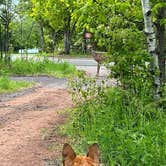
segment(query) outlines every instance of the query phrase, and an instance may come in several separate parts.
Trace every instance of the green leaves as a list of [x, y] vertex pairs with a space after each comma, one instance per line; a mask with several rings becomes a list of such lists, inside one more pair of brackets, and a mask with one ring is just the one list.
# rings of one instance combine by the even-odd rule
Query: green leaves
[[[158, 3], [154, 3], [154, 5], [152, 9], [152, 10], [154, 14], [154, 18], [152, 19], [156, 22], [159, 21], [161, 25], [165, 25], [166, 23], [166, 19], [164, 15], [164, 13], [163, 13], [166, 8], [166, 4], [165, 1], [161, 0], [159, 0]], [[161, 11], [163, 16], [160, 16], [161, 14], [160, 15]]]
[[164, 2], [158, 2], [160, 3], [156, 3], [153, 8], [154, 15], [155, 14], [157, 14], [159, 9], [164, 8], [162, 7], [166, 7], [166, 3]]
[[9, 93], [13, 92], [27, 88], [31, 87], [32, 85], [33, 87], [33, 83], [28, 82], [24, 81], [15, 81], [11, 80], [6, 76], [2, 77], [0, 77], [0, 94], [5, 93]]
[[[79, 144], [82, 144], [83, 139], [84, 144], [94, 141], [99, 143], [102, 151], [102, 162], [106, 165], [164, 165], [165, 163], [166, 151], [164, 150], [166, 147], [165, 141], [166, 135], [166, 114], [161, 110], [153, 106], [145, 107], [151, 100], [144, 101], [144, 99], [131, 94], [129, 91], [114, 87], [115, 88], [103, 89], [101, 90], [103, 93], [98, 94], [96, 98], [89, 101], [85, 102], [79, 107], [77, 107], [72, 116], [73, 124], [74, 124], [73, 129], [74, 135], [76, 140], [80, 139]], [[94, 91], [98, 91], [94, 86]], [[78, 87], [71, 84], [77, 89]], [[83, 83], [79, 87], [82, 85], [85, 87]]]

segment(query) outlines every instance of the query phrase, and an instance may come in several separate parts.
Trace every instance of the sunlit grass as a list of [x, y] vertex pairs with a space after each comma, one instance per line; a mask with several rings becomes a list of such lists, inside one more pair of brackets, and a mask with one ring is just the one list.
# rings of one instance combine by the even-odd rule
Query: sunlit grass
[[[71, 138], [71, 142], [77, 147], [81, 147], [82, 150], [89, 144], [97, 142], [100, 146], [102, 158], [102, 162], [107, 166], [122, 165], [122, 166], [131, 165], [129, 166], [138, 165], [154, 165], [158, 166], [162, 165], [166, 165], [166, 115], [164, 102], [162, 106], [149, 97], [151, 95], [142, 92], [140, 97], [132, 94], [130, 90], [125, 90], [120, 87], [105, 88], [92, 86], [88, 82], [86, 77], [86, 81], [81, 77], [80, 81], [76, 80], [76, 83], [72, 83], [71, 89], [73, 89], [73, 96], [78, 96], [77, 95], [77, 90], [79, 95], [85, 99], [80, 101], [77, 97], [73, 97], [73, 98], [78, 107], [77, 107], [70, 112], [72, 114], [71, 119], [72, 117], [71, 125], [67, 124], [66, 128], [66, 132]], [[95, 94], [95, 98], [90, 98], [86, 97], [90, 94]]]
[[76, 73], [76, 68], [75, 66], [70, 64], [66, 62], [55, 62], [47, 60], [37, 60], [39, 61], [33, 60], [22, 60], [18, 59], [12, 62], [11, 61], [11, 66], [9, 67], [4, 66], [1, 70], [1, 72], [10, 74], [11, 75], [47, 75], [59, 77], [68, 77]]
[[29, 82], [23, 81], [17, 81], [11, 80], [7, 77], [6, 76], [4, 77], [0, 77], [0, 94], [3, 93], [10, 93], [14, 92], [27, 88], [31, 87], [35, 84]]

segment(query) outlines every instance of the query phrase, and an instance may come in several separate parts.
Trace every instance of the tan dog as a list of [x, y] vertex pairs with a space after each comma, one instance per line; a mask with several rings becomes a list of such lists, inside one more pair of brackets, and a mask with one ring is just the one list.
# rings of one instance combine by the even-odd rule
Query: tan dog
[[66, 143], [67, 144], [64, 144], [62, 152], [63, 162], [63, 166], [99, 166], [100, 164], [99, 165], [100, 152], [98, 144], [94, 144], [89, 147], [89, 152], [88, 150], [87, 156], [77, 156], [76, 154], [70, 145]]

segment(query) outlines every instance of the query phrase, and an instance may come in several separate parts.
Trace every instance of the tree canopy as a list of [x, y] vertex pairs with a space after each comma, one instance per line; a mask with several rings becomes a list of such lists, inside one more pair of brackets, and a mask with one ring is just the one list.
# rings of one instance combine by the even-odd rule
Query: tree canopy
[[[142, 64], [149, 59], [148, 56], [146, 38], [144, 32], [144, 22], [142, 10], [141, 1], [135, 0], [100, 0], [50, 0], [46, 1], [42, 0], [20, 0], [19, 3], [12, 7], [12, 9], [8, 14], [9, 32], [7, 38], [11, 38], [10, 42], [16, 51], [21, 48], [36, 47], [40, 48], [44, 52], [52, 52], [60, 50], [60, 51], [70, 55], [71, 51], [87, 52], [83, 49], [90, 43], [92, 49], [100, 51], [106, 51], [111, 55], [110, 59], [116, 62], [116, 66], [112, 69], [116, 71], [114, 76], [119, 78], [120, 80], [125, 77], [131, 77], [131, 71], [129, 70], [135, 66]], [[155, 26], [155, 31], [157, 39], [157, 49], [159, 53], [159, 64], [162, 82], [165, 82], [165, 35], [165, 24], [166, 20], [165, 15], [166, 15], [165, 11], [166, 5], [165, 0], [151, 0], [152, 12], [152, 19]], [[5, 30], [4, 19], [3, 4], [7, 2], [12, 5], [11, 1], [7, 0], [5, 1], [1, 1], [1, 23]], [[85, 36], [85, 32], [90, 32], [93, 37], [87, 42]], [[9, 50], [7, 44], [5, 49], [3, 50]], [[0, 35], [5, 39], [5, 34]]]

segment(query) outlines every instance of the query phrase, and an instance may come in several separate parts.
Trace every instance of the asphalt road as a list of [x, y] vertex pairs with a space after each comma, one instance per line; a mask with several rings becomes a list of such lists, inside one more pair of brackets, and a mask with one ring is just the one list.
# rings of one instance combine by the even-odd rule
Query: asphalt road
[[[49, 57], [49, 59], [55, 61], [55, 62], [62, 61], [62, 62], [65, 61], [77, 66], [97, 66], [97, 62], [92, 58], [62, 58], [64, 57], [59, 58], [53, 57]], [[37, 61], [38, 57], [33, 54], [29, 54], [28, 57], [30, 59], [34, 58], [33, 59], [35, 60], [36, 59]], [[14, 59], [19, 58], [22, 56], [17, 55], [13, 55], [11, 56], [12, 60], [16, 60]], [[41, 56], [40, 58], [42, 58]]]

